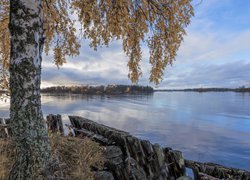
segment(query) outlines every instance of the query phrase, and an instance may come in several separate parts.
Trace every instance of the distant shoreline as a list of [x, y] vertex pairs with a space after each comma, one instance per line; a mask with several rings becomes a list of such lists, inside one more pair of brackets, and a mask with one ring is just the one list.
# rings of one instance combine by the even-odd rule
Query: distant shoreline
[[210, 92], [238, 92], [242, 93], [246, 92], [250, 92], [250, 87], [228, 88], [198, 88], [176, 89], [155, 89], [149, 86], [126, 85], [108, 85], [106, 86], [55, 86], [41, 89], [41, 93], [46, 94], [73, 94], [94, 95], [112, 95], [133, 94], [152, 94], [155, 92], [197, 92], [201, 93]]
[[198, 88], [182, 89], [155, 89], [154, 92], [250, 92], [250, 88], [241, 87], [239, 88]]
[[94, 95], [112, 95], [131, 94], [151, 94], [155, 91], [154, 90], [153, 88], [149, 86], [123, 85], [109, 85], [105, 86], [58, 86], [45, 88], [41, 90], [41, 93], [54, 94], [75, 94]]

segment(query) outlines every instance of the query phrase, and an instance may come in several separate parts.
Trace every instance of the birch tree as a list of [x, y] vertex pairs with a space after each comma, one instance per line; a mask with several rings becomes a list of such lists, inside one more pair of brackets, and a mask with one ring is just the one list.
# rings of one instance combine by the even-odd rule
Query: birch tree
[[[181, 43], [186, 32], [184, 28], [188, 25], [193, 14], [193, 8], [191, 4], [191, 0], [0, 0], [0, 56], [1, 88], [8, 89], [11, 97], [10, 106], [10, 111], [11, 127], [17, 151], [16, 162], [11, 172], [10, 179], [30, 179], [45, 167], [50, 158], [50, 147], [41, 109], [41, 98], [40, 93], [42, 53], [48, 54], [50, 52], [54, 53], [54, 60], [55, 65], [60, 66], [66, 63], [67, 57], [79, 55], [80, 40], [86, 38], [90, 40], [90, 46], [96, 50], [99, 46], [107, 46], [112, 40], [121, 40], [124, 52], [128, 57], [128, 76], [134, 84], [136, 83], [141, 75], [140, 62], [142, 58], [142, 53], [141, 44], [147, 44], [150, 55], [149, 62], [152, 66], [150, 77], [150, 81], [157, 84], [161, 82], [165, 67], [172, 64], [175, 59], [177, 51]], [[75, 24], [77, 20], [82, 25], [78, 32]]]

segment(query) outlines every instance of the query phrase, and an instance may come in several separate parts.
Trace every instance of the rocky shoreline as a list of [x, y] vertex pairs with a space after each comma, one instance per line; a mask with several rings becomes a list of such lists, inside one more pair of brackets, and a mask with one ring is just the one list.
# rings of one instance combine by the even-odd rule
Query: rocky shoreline
[[[141, 140], [127, 133], [92, 121], [78, 116], [68, 116], [77, 136], [82, 135], [86, 135], [107, 147], [108, 154], [111, 154], [108, 157], [107, 171], [111, 172], [114, 176], [114, 179], [146, 179], [154, 180], [169, 179], [193, 179], [190, 177], [185, 176], [187, 168], [193, 169], [194, 179], [233, 179], [250, 180], [250, 172], [238, 169], [225, 167], [217, 164], [209, 163], [203, 163], [187, 160], [185, 160], [181, 152], [168, 147], [163, 148], [156, 144], [152, 144], [146, 140]], [[117, 154], [108, 151], [113, 148], [119, 149], [119, 153]], [[128, 159], [131, 159], [132, 165], [128, 165]], [[121, 176], [120, 171], [124, 176]]]
[[[104, 151], [103, 155], [105, 160], [104, 168], [100, 169], [93, 167], [92, 168], [95, 173], [95, 179], [98, 180], [162, 180], [187, 180], [193, 178], [186, 176], [186, 168], [192, 169], [194, 175], [194, 179], [200, 180], [201, 179], [210, 179], [214, 180], [219, 179], [231, 179], [250, 180], [250, 172], [244, 170], [226, 167], [212, 163], [202, 163], [184, 159], [182, 152], [173, 149], [168, 147], [161, 147], [157, 144], [152, 144], [146, 140], [142, 140], [133, 136], [126, 132], [112, 128], [78, 116], [68, 116], [72, 125], [67, 125], [70, 130], [72, 130], [74, 135], [80, 137], [88, 137], [99, 144], [104, 147]], [[47, 119], [48, 130], [54, 132], [64, 133], [61, 115], [48, 115], [46, 119]], [[11, 135], [10, 129], [8, 129], [8, 120], [6, 121], [0, 118], [0, 138]]]

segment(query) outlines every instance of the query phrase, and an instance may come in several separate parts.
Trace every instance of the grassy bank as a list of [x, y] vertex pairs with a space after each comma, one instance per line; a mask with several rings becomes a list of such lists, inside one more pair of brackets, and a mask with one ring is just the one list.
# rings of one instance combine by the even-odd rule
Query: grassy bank
[[[99, 168], [103, 165], [102, 156], [102, 148], [96, 143], [86, 138], [83, 139], [74, 137], [64, 137], [54, 134], [50, 135], [50, 139], [52, 150], [52, 158], [47, 168], [47, 171], [51, 177], [56, 177], [60, 179], [68, 179], [77, 180], [79, 179], [90, 180], [94, 178], [94, 175], [90, 168], [93, 167]], [[15, 149], [11, 139], [0, 139], [0, 179], [3, 180], [8, 179], [8, 175], [13, 164], [15, 157]], [[34, 177], [43, 176], [47, 176], [48, 174], [42, 175], [45, 173], [39, 173], [34, 175]]]

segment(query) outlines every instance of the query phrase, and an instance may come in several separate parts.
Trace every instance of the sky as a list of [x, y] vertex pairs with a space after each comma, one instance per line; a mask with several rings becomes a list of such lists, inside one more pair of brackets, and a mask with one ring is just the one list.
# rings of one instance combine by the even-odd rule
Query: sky
[[[250, 0], [196, 0], [193, 2], [196, 15], [192, 18], [191, 23], [186, 30], [187, 34], [184, 38], [184, 42], [182, 43], [175, 61], [173, 65], [166, 68], [162, 82], [157, 86], [149, 82], [149, 75], [150, 69], [148, 48], [143, 46], [143, 52], [141, 65], [143, 74], [139, 81], [138, 85], [149, 85], [156, 88], [176, 89], [189, 88], [212, 87], [229, 87], [250, 86]], [[128, 60], [123, 51], [120, 41], [114, 41], [107, 47], [100, 48], [96, 51], [90, 48], [88, 40], [83, 40], [79, 56], [72, 58], [68, 58], [68, 62], [59, 69], [54, 65], [52, 56], [44, 56], [42, 67], [42, 87], [58, 85], [94, 85], [123, 84], [130, 85], [131, 83], [128, 77], [128, 69], [127, 64]]]

